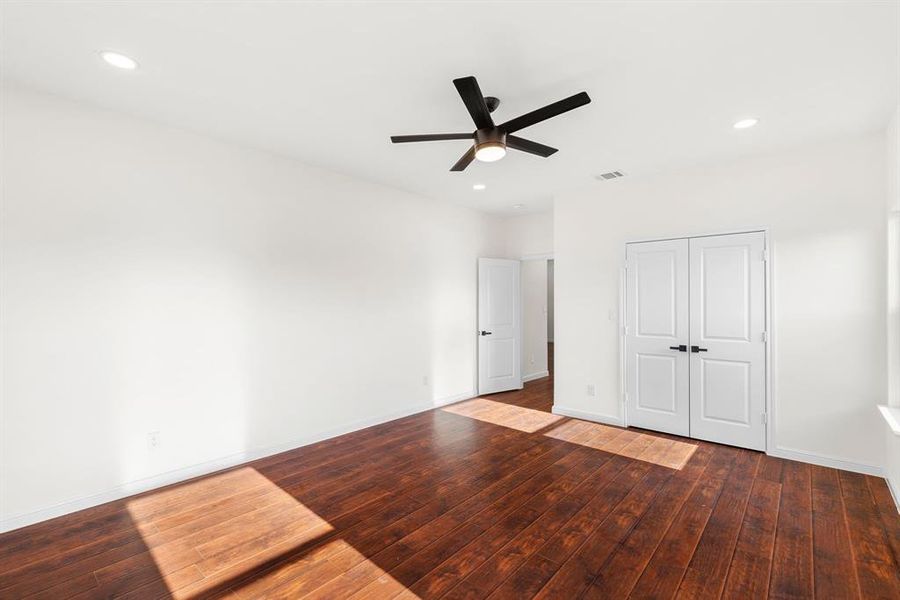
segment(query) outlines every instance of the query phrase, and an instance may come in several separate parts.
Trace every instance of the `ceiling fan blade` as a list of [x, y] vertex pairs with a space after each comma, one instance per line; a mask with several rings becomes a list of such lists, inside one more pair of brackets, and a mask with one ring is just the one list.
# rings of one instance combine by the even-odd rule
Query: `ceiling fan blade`
[[493, 128], [494, 124], [480, 88], [474, 76], [471, 76], [452, 80], [478, 129], [489, 128]]
[[515, 136], [507, 135], [506, 140], [506, 146], [510, 148], [547, 158], [559, 150], [530, 140]]
[[450, 169], [451, 172], [456, 171], [462, 171], [474, 160], [475, 156], [475, 146], [473, 145]]
[[586, 92], [582, 92], [543, 107], [501, 124], [499, 128], [507, 133], [511, 133], [590, 103], [590, 98]]
[[421, 142], [426, 141], [432, 141], [473, 139], [473, 133], [451, 133], [449, 134], [432, 134], [410, 135], [403, 135], [391, 136], [391, 141], [394, 143]]

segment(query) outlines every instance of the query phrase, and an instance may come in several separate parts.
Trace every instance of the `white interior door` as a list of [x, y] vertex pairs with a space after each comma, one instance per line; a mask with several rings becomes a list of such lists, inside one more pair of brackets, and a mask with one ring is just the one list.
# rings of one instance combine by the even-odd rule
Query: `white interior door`
[[626, 399], [629, 425], [686, 436], [689, 436], [689, 355], [687, 351], [689, 334], [689, 308], [688, 239], [628, 244], [626, 250]]
[[765, 233], [751, 233], [694, 238], [690, 239], [690, 311], [691, 315], [690, 394], [690, 431], [692, 437], [758, 450], [765, 450], [765, 384]]
[[520, 262], [516, 260], [478, 258], [478, 354], [479, 370], [478, 375], [479, 395], [522, 388], [521, 365], [521, 309]]

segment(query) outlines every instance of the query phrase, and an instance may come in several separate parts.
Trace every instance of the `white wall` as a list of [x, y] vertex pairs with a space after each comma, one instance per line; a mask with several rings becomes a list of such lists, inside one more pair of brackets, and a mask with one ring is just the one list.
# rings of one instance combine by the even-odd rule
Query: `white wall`
[[502, 218], [498, 223], [503, 233], [504, 250], [506, 257], [513, 258], [531, 257], [552, 254], [554, 250], [554, 224], [552, 211]]
[[[474, 393], [476, 257], [504, 251], [483, 215], [266, 154], [48, 96], [15, 89], [2, 96], [2, 416], [0, 435], [0, 525], [8, 528], [158, 483], [184, 474], [301, 443]], [[158, 430], [162, 446], [149, 452], [146, 434]]]
[[[887, 197], [887, 215], [888, 325], [888, 404], [900, 409], [900, 107], [899, 105], [886, 131]], [[900, 436], [896, 435], [886, 426], [886, 445], [885, 473], [891, 486], [895, 500], [900, 508]]]
[[[776, 445], [779, 453], [800, 457], [846, 461], [848, 467], [876, 470], [883, 464], [884, 439], [876, 405], [885, 398], [885, 163], [883, 134], [875, 134], [797, 148], [770, 155], [678, 173], [600, 183], [555, 199], [556, 405], [617, 423], [622, 417], [619, 352], [619, 323], [607, 313], [618, 308], [625, 240], [769, 227], [774, 279], [773, 341]], [[588, 383], [596, 386], [596, 397], [586, 395]]]

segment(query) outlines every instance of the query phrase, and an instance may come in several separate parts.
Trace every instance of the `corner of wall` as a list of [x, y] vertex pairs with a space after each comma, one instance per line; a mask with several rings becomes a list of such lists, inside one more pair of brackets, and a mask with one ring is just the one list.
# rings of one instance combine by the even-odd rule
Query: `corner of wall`
[[[887, 245], [887, 369], [888, 373], [887, 390], [887, 405], [900, 408], [900, 106], [899, 104], [886, 130], [886, 164], [887, 186], [886, 209]], [[900, 512], [900, 437], [886, 427], [886, 453], [884, 461], [884, 475]]]

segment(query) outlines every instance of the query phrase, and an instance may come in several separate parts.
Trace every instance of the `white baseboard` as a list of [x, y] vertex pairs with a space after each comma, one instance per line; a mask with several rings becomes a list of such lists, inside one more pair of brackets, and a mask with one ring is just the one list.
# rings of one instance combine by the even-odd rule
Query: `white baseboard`
[[545, 370], [526, 375], [522, 377], [523, 383], [543, 378], [549, 376], [549, 370]]
[[[33, 511], [11, 515], [0, 520], [0, 533], [6, 532], [88, 508], [233, 467], [248, 462], [308, 445], [355, 431], [433, 409], [441, 404], [418, 404], [404, 409], [365, 419], [361, 419], [321, 433], [289, 442], [267, 447], [250, 450], [119, 485], [113, 488], [88, 496], [69, 500]], [[435, 402], [452, 403], [475, 395], [467, 393], [457, 397], [441, 399]]]
[[437, 408], [463, 401], [471, 399], [477, 396], [477, 393], [473, 390], [460, 394], [441, 398], [434, 400], [433, 408]]
[[887, 486], [891, 494], [899, 514], [900, 512], [900, 481], [893, 481], [889, 478], [885, 477], [886, 483], [887, 481]]
[[768, 455], [780, 458], [843, 470], [882, 477], [883, 477], [883, 469], [877, 466], [860, 463], [844, 459], [826, 456], [794, 449], [779, 447], [767, 451]]
[[623, 423], [622, 419], [614, 416], [577, 410], [564, 407], [554, 403], [552, 408], [552, 412], [559, 415], [611, 425], [622, 427]]

